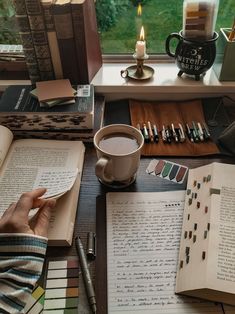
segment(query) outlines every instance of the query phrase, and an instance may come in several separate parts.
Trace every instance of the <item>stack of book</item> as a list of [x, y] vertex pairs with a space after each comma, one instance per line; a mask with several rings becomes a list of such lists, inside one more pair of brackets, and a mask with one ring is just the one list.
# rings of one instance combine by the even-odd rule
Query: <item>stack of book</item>
[[[93, 85], [73, 85], [70, 90], [74, 98], [65, 101], [73, 102], [69, 104], [64, 104], [64, 98], [51, 100], [46, 102], [42, 102], [35, 96], [35, 92], [30, 85], [16, 85], [7, 87], [0, 100], [0, 124], [10, 129], [13, 133], [15, 138], [35, 138], [65, 140], [78, 140], [86, 142], [92, 142], [94, 134], [103, 124], [104, 107], [105, 103], [103, 96], [95, 97]], [[45, 89], [43, 89], [44, 94], [40, 94], [40, 83], [35, 91], [39, 92], [39, 97], [45, 96]], [[55, 101], [62, 103], [50, 106], [46, 103]], [[42, 83], [53, 83], [58, 81], [39, 82]], [[40, 103], [46, 104], [45, 106], [41, 106]], [[76, 92], [76, 96], [73, 95], [74, 90]], [[57, 97], [59, 92], [57, 89]]]
[[13, 0], [15, 7], [17, 21], [30, 79], [33, 84], [40, 81], [66, 78], [70, 80], [72, 84], [89, 84], [102, 65], [102, 57], [97, 25], [94, 0]]
[[[36, 88], [30, 91], [30, 94], [34, 97], [39, 100], [40, 107], [51, 108], [51, 107], [60, 105], [69, 104], [75, 103], [75, 98], [77, 94], [77, 90], [72, 87], [69, 80], [67, 79], [62, 79], [60, 80], [56, 80], [37, 82], [36, 84]], [[80, 85], [77, 89], [83, 92], [83, 90], [90, 89], [90, 85], [84, 86]]]

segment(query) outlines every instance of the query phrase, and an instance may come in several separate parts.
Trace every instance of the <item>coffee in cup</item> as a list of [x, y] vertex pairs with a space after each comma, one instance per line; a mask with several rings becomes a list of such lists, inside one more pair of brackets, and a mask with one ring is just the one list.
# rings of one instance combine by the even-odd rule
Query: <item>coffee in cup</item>
[[141, 153], [141, 148], [143, 147], [144, 141], [143, 136], [139, 130], [131, 126], [123, 124], [112, 124], [102, 128], [94, 135], [94, 144], [96, 149], [98, 160], [95, 167], [95, 171], [97, 176], [101, 182], [112, 187], [122, 187], [130, 185], [135, 180], [140, 161]]

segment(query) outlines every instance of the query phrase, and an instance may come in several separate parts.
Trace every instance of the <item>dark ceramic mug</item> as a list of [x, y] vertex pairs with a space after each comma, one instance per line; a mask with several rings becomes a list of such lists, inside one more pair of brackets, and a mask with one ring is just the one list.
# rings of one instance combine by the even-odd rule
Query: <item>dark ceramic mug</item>
[[[192, 39], [193, 40], [184, 38], [182, 34], [182, 30], [178, 33], [172, 33], [167, 37], [165, 45], [166, 53], [170, 56], [175, 58], [177, 65], [180, 70], [178, 74], [180, 77], [184, 73], [191, 75], [195, 75], [196, 80], [200, 80], [200, 75], [205, 73], [213, 64], [216, 54], [216, 45], [215, 43], [218, 38], [218, 33], [214, 31], [214, 35], [212, 39], [204, 41], [199, 41]], [[178, 43], [175, 50], [175, 53], [171, 52], [170, 47], [170, 43], [173, 38], [177, 39]]]

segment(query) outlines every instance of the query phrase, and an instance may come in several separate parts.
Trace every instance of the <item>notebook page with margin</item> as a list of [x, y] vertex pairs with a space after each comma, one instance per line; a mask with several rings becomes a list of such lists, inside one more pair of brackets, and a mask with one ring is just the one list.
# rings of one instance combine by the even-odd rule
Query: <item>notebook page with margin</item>
[[221, 305], [174, 294], [175, 286], [175, 281], [184, 207], [185, 191], [176, 191], [174, 192], [140, 192], [136, 193], [128, 192], [122, 192], [108, 193], [106, 197], [107, 214], [107, 282], [108, 314], [127, 314], [131, 313], [160, 314], [194, 314], [223, 313]]

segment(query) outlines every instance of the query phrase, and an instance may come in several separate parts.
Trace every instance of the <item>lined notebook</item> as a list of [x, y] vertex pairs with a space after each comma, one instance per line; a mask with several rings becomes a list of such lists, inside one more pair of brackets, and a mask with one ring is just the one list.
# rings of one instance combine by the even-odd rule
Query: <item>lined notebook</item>
[[175, 280], [183, 214], [185, 191], [163, 192], [132, 193], [124, 192], [108, 193], [106, 197], [107, 256], [107, 309], [105, 300], [106, 295], [99, 292], [106, 287], [101, 282], [106, 280], [106, 275], [104, 262], [105, 254], [105, 245], [103, 245], [105, 232], [102, 226], [102, 219], [106, 217], [102, 212], [102, 205], [97, 202], [97, 270], [98, 268], [96, 283], [98, 314], [128, 314], [133, 313], [158, 314], [163, 313], [172, 314], [223, 313], [221, 306], [213, 303], [181, 296], [175, 294]]

